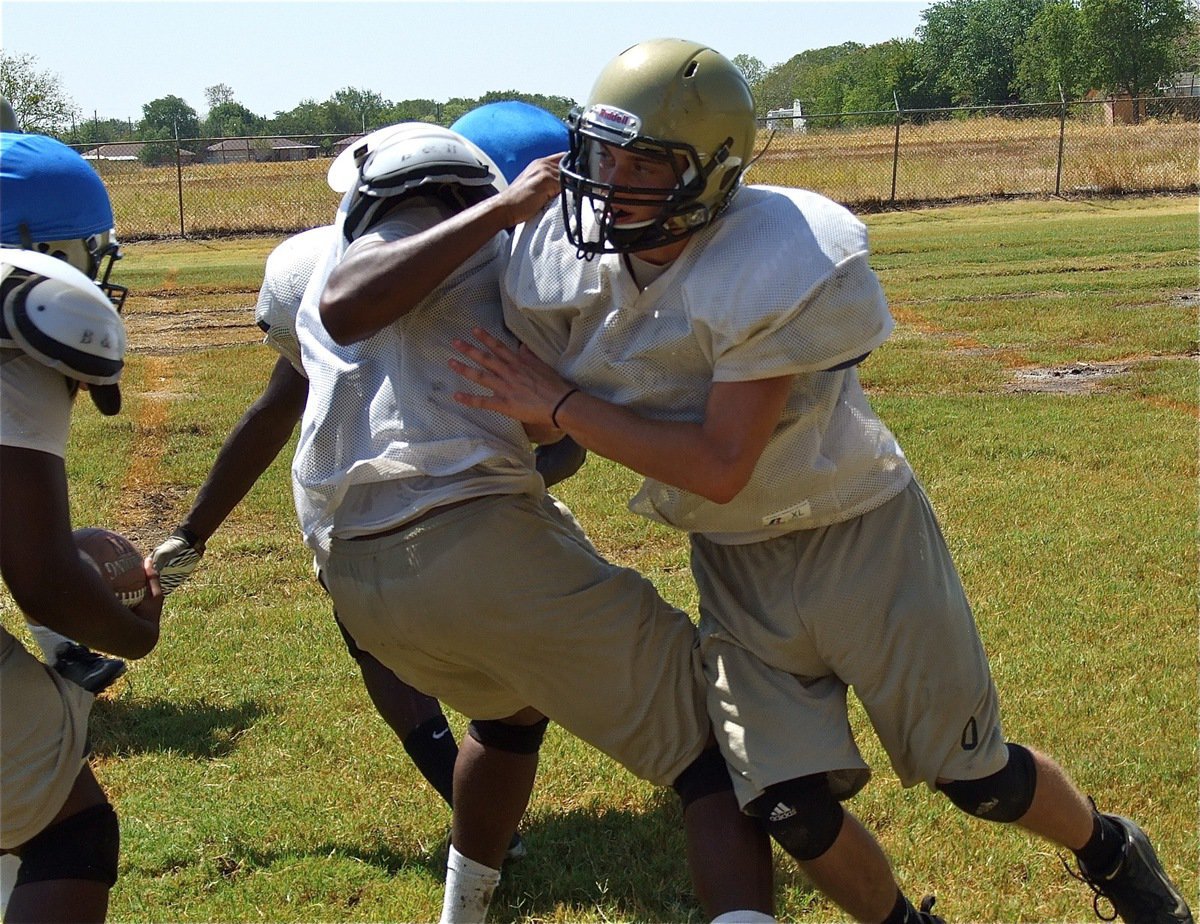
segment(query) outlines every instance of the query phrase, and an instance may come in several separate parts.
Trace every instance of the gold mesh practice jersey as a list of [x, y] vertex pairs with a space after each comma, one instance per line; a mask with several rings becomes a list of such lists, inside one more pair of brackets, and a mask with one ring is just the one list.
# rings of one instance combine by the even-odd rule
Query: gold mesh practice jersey
[[583, 261], [566, 238], [560, 209], [552, 207], [519, 230], [503, 289], [506, 324], [535, 353], [583, 390], [654, 419], [701, 423], [712, 383], [796, 376], [786, 408], [747, 486], [725, 505], [648, 478], [629, 505], [634, 512], [723, 543], [743, 543], [847, 520], [874, 508], [899, 493], [912, 474], [897, 441], [872, 410], [853, 368], [829, 371], [866, 354], [885, 341], [894, 326], [879, 281], [869, 265], [866, 227], [844, 208], [812, 191], [746, 186], [719, 220], [697, 232], [669, 269], [640, 292], [619, 254]]
[[[330, 537], [352, 538], [388, 530], [438, 506], [478, 496], [513, 493], [543, 494], [545, 486], [535, 469], [530, 443], [521, 424], [500, 414], [466, 407], [453, 400], [454, 392], [475, 389], [449, 369], [453, 338], [471, 338], [474, 326], [498, 331], [502, 322], [498, 285], [508, 254], [508, 233], [503, 231], [455, 270], [439, 287], [403, 317], [368, 338], [344, 347], [330, 339], [319, 317], [320, 294], [331, 270], [345, 250], [339, 229], [332, 252], [313, 275], [296, 318], [304, 370], [310, 383], [293, 469], [293, 491], [302, 530], [321, 567], [328, 558]], [[366, 236], [394, 240], [431, 227], [438, 217], [405, 208], [384, 219]]]
[[335, 244], [336, 228], [331, 224], [302, 232], [284, 240], [268, 256], [255, 310], [255, 321], [264, 332], [264, 341], [290, 362], [297, 372], [304, 375], [295, 327], [298, 309], [309, 281], [318, 265], [323, 263]]

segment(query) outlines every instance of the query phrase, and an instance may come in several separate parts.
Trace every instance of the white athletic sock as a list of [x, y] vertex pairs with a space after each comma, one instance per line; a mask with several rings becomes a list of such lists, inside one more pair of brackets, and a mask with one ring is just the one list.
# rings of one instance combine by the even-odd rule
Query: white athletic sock
[[73, 640], [39, 624], [27, 623], [28, 629], [43, 652], [45, 662], [52, 667], [58, 656], [58, 649], [63, 646], [74, 644]]
[[491, 868], [462, 856], [452, 844], [449, 850], [443, 908], [439, 924], [478, 924], [485, 921], [494, 891], [500, 880], [500, 870]]
[[20, 865], [20, 860], [14, 853], [0, 855], [0, 918], [6, 911], [9, 899], [13, 890]]
[[773, 924], [776, 920], [772, 915], [753, 910], [736, 910], [723, 913], [714, 918], [711, 924]]

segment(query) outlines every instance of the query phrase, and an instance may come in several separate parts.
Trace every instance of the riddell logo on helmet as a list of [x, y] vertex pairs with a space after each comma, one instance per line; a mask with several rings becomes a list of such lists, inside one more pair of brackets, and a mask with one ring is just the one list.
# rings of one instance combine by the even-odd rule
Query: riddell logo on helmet
[[631, 133], [636, 134], [640, 129], [641, 120], [637, 116], [620, 109], [606, 106], [594, 106], [590, 113], [592, 119], [604, 127], [624, 133]]

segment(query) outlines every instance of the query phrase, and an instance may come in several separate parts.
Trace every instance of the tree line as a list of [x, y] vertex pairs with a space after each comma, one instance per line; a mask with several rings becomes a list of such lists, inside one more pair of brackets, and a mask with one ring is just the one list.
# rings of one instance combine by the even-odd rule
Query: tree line
[[[853, 42], [805, 51], [771, 67], [745, 52], [731, 58], [752, 85], [760, 115], [800, 102], [805, 113], [830, 113], [925, 109], [1079, 98], [1090, 90], [1141, 97], [1161, 86], [1177, 71], [1200, 70], [1200, 13], [1195, 0], [938, 0], [923, 10], [915, 37], [868, 45]], [[447, 126], [475, 106], [503, 99], [521, 99], [564, 117], [577, 102], [567, 97], [498, 90], [475, 98], [389, 100], [372, 90], [345, 86], [323, 101], [305, 99], [292, 109], [267, 116], [255, 113], [237, 100], [234, 89], [222, 82], [206, 88], [204, 117], [182, 98], [170, 94], [144, 103], [139, 121], [82, 115], [55, 74], [39, 70], [35, 56], [0, 50], [0, 92], [9, 100], [26, 130], [48, 133], [72, 144], [265, 136], [297, 137], [327, 147], [336, 139], [400, 121], [423, 120]]]
[[906, 110], [1044, 102], [1081, 98], [1090, 91], [1139, 97], [1152, 93], [1178, 72], [1200, 70], [1200, 10], [1190, 0], [938, 0], [923, 11], [915, 39], [896, 39], [868, 46], [853, 42], [803, 52], [768, 69], [758, 59], [742, 54], [733, 59], [750, 80], [761, 112], [790, 107], [798, 99], [807, 113], [874, 112], [902, 107]]

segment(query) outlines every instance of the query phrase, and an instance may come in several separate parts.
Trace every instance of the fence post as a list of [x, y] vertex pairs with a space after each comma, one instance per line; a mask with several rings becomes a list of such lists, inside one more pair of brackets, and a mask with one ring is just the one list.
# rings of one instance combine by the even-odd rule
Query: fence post
[[901, 114], [901, 110], [896, 92], [894, 91], [893, 96], [896, 109], [895, 130], [891, 186], [891, 192], [889, 204], [894, 206], [896, 197], [897, 176], [898, 168], [898, 155], [900, 135]]
[[1060, 131], [1058, 147], [1055, 190], [1054, 194], [1056, 197], [1060, 195], [1063, 160], [1066, 113], [1067, 109], [1065, 97], [1061, 84], [1058, 85], [1060, 97]]
[[175, 129], [176, 151], [177, 186], [180, 238], [186, 237], [184, 222], [184, 208], [182, 186], [181, 153], [180, 142], [178, 134], [178, 127], [176, 123]]

